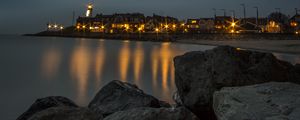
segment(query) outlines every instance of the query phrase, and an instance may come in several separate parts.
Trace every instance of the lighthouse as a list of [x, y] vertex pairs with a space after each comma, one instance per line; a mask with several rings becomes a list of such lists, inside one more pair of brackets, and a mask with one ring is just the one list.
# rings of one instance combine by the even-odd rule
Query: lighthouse
[[92, 17], [93, 7], [93, 6], [90, 2], [87, 6], [86, 17]]

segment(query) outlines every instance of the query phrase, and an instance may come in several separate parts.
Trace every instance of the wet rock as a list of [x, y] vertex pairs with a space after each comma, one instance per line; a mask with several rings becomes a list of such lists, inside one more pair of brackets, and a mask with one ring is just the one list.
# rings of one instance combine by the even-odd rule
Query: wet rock
[[104, 120], [198, 120], [198, 118], [191, 112], [187, 109], [183, 107], [181, 107], [179, 108], [138, 108], [132, 109], [124, 111], [120, 111], [110, 115], [105, 118]]
[[100, 114], [97, 114], [90, 110], [86, 108], [82, 108], [66, 107], [54, 107], [47, 109], [37, 113], [33, 115], [27, 120], [102, 120], [103, 118], [104, 117]]
[[123, 110], [126, 110], [139, 107], [160, 107], [159, 100], [158, 100], [152, 96], [146, 94], [136, 86], [131, 84], [115, 80], [111, 82], [105, 86], [101, 89], [90, 103], [89, 108], [97, 112], [97, 113], [101, 113], [105, 116], [106, 116], [115, 112]]
[[223, 46], [202, 52], [189, 52], [184, 55], [175, 57], [174, 61], [175, 67], [175, 83], [177, 87], [180, 98], [184, 106], [188, 108], [193, 112], [199, 117], [204, 117], [204, 119], [215, 119], [214, 116], [212, 107], [213, 93], [223, 87], [241, 86], [248, 85], [263, 83], [271, 81], [279, 81], [283, 82], [287, 81], [292, 82], [299, 83], [300, 79], [299, 75], [296, 71], [295, 67], [289, 63], [282, 61], [276, 59], [275, 56], [269, 53], [265, 53], [242, 50], [235, 48], [227, 46]]
[[295, 67], [297, 72], [300, 74], [300, 64], [296, 64]]
[[183, 103], [182, 102], [179, 94], [177, 90], [173, 95], [172, 97], [176, 104], [176, 106], [181, 106]]
[[159, 103], [160, 107], [169, 108], [173, 107], [170, 105], [172, 104], [167, 103], [169, 102], [163, 101], [159, 101]]
[[214, 93], [214, 102], [213, 107], [216, 114], [218, 120], [298, 120], [300, 117], [300, 85], [295, 84], [291, 83], [286, 83], [270, 82], [272, 83], [267, 83], [256, 85], [241, 87], [232, 87], [224, 88], [219, 91]]
[[74, 107], [78, 107], [75, 103], [67, 98], [59, 96], [53, 96], [49, 97], [38, 99], [31, 105], [29, 109], [16, 119], [19, 120], [26, 120], [34, 114], [43, 110], [53, 107], [63, 106]]

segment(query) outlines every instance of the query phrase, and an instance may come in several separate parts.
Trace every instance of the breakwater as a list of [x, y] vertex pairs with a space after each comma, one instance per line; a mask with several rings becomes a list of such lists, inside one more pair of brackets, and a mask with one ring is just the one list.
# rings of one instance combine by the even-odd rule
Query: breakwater
[[132, 40], [153, 41], [173, 41], [186, 39], [205, 40], [300, 40], [300, 35], [294, 34], [282, 34], [262, 33], [259, 34], [255, 33], [242, 33], [238, 34], [220, 33], [199, 33], [195, 34], [191, 33], [115, 33], [111, 34], [105, 33], [80, 32], [63, 32], [65, 31], [57, 32], [53, 32], [46, 31], [35, 34], [26, 34], [26, 36], [46, 36], [67, 37], [71, 37], [86, 38], [113, 39]]

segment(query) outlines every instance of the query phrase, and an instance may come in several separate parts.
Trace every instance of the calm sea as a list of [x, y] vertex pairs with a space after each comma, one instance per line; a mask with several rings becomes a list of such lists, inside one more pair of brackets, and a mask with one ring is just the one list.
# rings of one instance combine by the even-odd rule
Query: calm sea
[[[64, 96], [71, 99], [81, 106], [86, 106], [102, 86], [113, 80], [120, 80], [136, 84], [145, 92], [165, 101], [172, 102], [171, 97], [176, 88], [174, 82], [174, 71], [173, 60], [174, 56], [180, 55], [190, 51], [201, 51], [214, 48], [211, 46], [168, 43], [150, 42], [143, 42], [123, 40], [124, 41], [97, 39], [71, 38], [41, 37], [7, 36], [0, 36], [0, 91], [1, 95], [0, 102], [0, 120], [13, 120], [23, 112], [27, 110], [30, 105], [38, 98], [49, 96]], [[293, 63], [300, 63], [300, 56], [294, 55], [274, 53], [278, 58]]]

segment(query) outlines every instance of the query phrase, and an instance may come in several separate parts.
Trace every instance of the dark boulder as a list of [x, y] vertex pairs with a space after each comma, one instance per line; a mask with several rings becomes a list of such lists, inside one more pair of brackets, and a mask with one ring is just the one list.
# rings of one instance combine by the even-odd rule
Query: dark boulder
[[300, 74], [300, 64], [296, 64], [295, 67], [297, 72]]
[[59, 96], [53, 96], [49, 97], [38, 99], [33, 103], [29, 109], [16, 119], [19, 120], [26, 120], [32, 116], [34, 114], [43, 110], [53, 107], [65, 106], [70, 107], [78, 107], [75, 103], [67, 98]]
[[115, 80], [111, 82], [105, 86], [101, 89], [90, 103], [88, 107], [98, 113], [102, 113], [105, 117], [106, 116], [115, 112], [139, 107], [160, 107], [160, 105], [159, 100], [158, 100], [152, 96], [146, 94], [135, 85], [130, 84]]
[[198, 120], [198, 118], [191, 112], [187, 109], [183, 107], [179, 107], [181, 108], [137, 108], [124, 111], [120, 111], [110, 115], [105, 118], [104, 120]]
[[83, 108], [65, 107], [52, 107], [37, 113], [31, 116], [28, 120], [102, 120], [103, 118], [104, 117], [100, 114], [97, 114], [87, 108]]
[[216, 119], [212, 108], [213, 94], [216, 90], [219, 90], [223, 87], [228, 87], [250, 85], [262, 83], [271, 81], [284, 82], [290, 82], [299, 83], [300, 79], [299, 75], [296, 71], [295, 67], [289, 63], [282, 61], [278, 60], [273, 54], [269, 53], [265, 53], [243, 50], [227, 46], [223, 46], [202, 52], [189, 52], [184, 55], [175, 57], [174, 61], [175, 67], [175, 81], [182, 103], [193, 112], [200, 118], [209, 119]]
[[172, 106], [172, 105], [165, 101], [159, 101], [159, 103], [160, 107], [169, 108], [173, 107]]
[[213, 97], [214, 105], [213, 103], [214, 110], [218, 119], [219, 120], [298, 120], [300, 117], [300, 85], [291, 83], [275, 82], [271, 82], [269, 83], [259, 84], [250, 86], [236, 87], [227, 87], [223, 88], [219, 91], [215, 92]]

